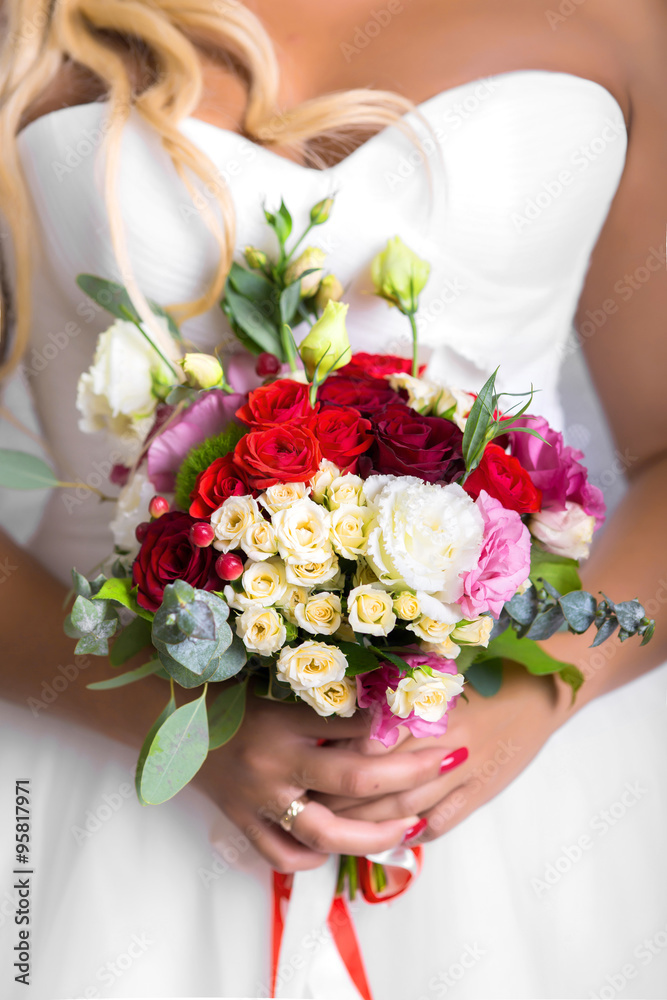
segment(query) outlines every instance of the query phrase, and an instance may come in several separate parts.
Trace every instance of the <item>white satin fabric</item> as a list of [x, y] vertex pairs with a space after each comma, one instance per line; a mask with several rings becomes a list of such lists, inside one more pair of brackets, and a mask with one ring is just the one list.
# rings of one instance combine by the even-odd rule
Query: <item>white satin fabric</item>
[[[502, 385], [509, 391], [540, 387], [538, 409], [560, 424], [557, 384], [566, 341], [589, 259], [624, 170], [627, 137], [621, 109], [611, 94], [594, 81], [559, 73], [527, 69], [472, 82], [425, 101], [411, 120], [421, 136], [427, 169], [408, 138], [395, 128], [380, 133], [332, 169], [321, 171], [296, 166], [236, 135], [192, 118], [181, 129], [210, 157], [231, 189], [238, 217], [237, 246], [272, 247], [259, 202], [275, 206], [283, 196], [300, 228], [312, 203], [336, 191], [336, 206], [329, 224], [308, 237], [329, 251], [329, 266], [345, 284], [354, 349], [408, 354], [410, 336], [403, 318], [369, 295], [368, 262], [394, 233], [432, 262], [432, 275], [423, 298], [421, 341], [432, 372], [454, 385], [474, 389], [500, 364]], [[590, 705], [551, 738], [538, 757], [505, 792], [426, 849], [424, 871], [411, 891], [390, 905], [352, 904], [375, 1000], [420, 1000], [436, 998], [664, 997], [667, 990], [667, 932], [664, 789], [666, 785], [664, 696], [667, 670], [663, 667]], [[142, 809], [127, 789], [136, 753], [96, 734], [1, 702], [3, 781], [29, 776], [34, 798], [34, 1000], [69, 997], [259, 997], [267, 995], [270, 918], [269, 868], [219, 810], [191, 788], [160, 809]], [[107, 455], [98, 438], [79, 433], [74, 405], [76, 380], [91, 361], [96, 336], [109, 320], [91, 309], [73, 281], [81, 270], [117, 279], [102, 202], [104, 103], [58, 110], [22, 131], [19, 145], [39, 220], [32, 343], [25, 363], [42, 428], [63, 469], [84, 477], [103, 468]], [[143, 292], [164, 304], [189, 298], [203, 288], [215, 260], [213, 240], [159, 144], [134, 116], [125, 131], [119, 189], [132, 260]], [[91, 499], [72, 506], [55, 493], [30, 548], [63, 581], [73, 563], [87, 571], [110, 549], [109, 510]], [[291, 943], [283, 952], [281, 996], [345, 1000], [347, 984], [329, 978], [330, 944], [315, 931], [321, 922], [315, 883], [328, 875], [316, 873], [299, 914], [313, 932], [305, 972], [290, 965]], [[8, 860], [0, 876], [0, 946], [5, 970], [13, 962], [9, 829], [3, 815], [0, 855]], [[185, 332], [200, 348], [235, 348], [220, 310], [186, 323]], [[499, 746], [489, 774], [515, 751]], [[5, 973], [5, 997], [25, 996]]]

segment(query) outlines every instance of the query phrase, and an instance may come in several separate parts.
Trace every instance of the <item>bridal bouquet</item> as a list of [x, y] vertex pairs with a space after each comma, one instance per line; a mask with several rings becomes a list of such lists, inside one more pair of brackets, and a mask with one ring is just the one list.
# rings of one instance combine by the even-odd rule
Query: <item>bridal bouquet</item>
[[[83, 430], [110, 434], [122, 459], [111, 478], [122, 485], [112, 526], [117, 547], [104, 572], [89, 581], [73, 570], [74, 602], [64, 630], [77, 640], [76, 653], [108, 656], [114, 669], [143, 651], [145, 664], [88, 687], [113, 688], [156, 674], [169, 683], [170, 699], [143, 742], [136, 773], [136, 790], [142, 804], [165, 802], [192, 779], [210, 751], [229, 741], [242, 723], [247, 690], [273, 700], [302, 701], [322, 717], [368, 712], [371, 736], [391, 747], [403, 725], [415, 736], [440, 736], [466, 684], [490, 697], [501, 685], [503, 659], [518, 661], [534, 674], [557, 672], [576, 690], [584, 679], [576, 667], [553, 660], [536, 642], [566, 628], [578, 634], [595, 627], [594, 646], [616, 633], [648, 641], [654, 629], [637, 600], [618, 603], [583, 592], [576, 570], [605, 514], [601, 492], [590, 484], [581, 458], [544, 419], [529, 412], [534, 394], [514, 404], [496, 389], [496, 373], [482, 386], [455, 387], [433, 382], [418, 368], [416, 315], [430, 267], [395, 236], [371, 264], [375, 292], [405, 316], [413, 334], [413, 359], [351, 353], [340, 281], [324, 272], [324, 254], [316, 248], [287, 250], [293, 220], [283, 203], [277, 213], [265, 213], [280, 248], [276, 261], [254, 247], [231, 270], [222, 306], [239, 340], [257, 357], [255, 389], [233, 392], [217, 357], [188, 351], [169, 315], [155, 305], [155, 332], [149, 333], [123, 286], [81, 274], [78, 284], [116, 317], [99, 339], [93, 365], [80, 378], [77, 401]], [[2, 482], [22, 489], [59, 482], [40, 460], [5, 452]], [[312, 208], [308, 230], [327, 221], [333, 203], [330, 198]], [[303, 324], [310, 329], [297, 347], [292, 331]], [[176, 693], [198, 692], [177, 707]]]

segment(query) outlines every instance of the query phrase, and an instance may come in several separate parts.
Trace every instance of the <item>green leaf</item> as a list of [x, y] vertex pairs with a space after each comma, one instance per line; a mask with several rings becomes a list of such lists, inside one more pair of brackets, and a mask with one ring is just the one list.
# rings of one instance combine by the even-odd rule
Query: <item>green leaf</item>
[[565, 621], [563, 613], [559, 605], [557, 604], [536, 615], [530, 627], [526, 633], [526, 638], [534, 640], [543, 640], [549, 638], [559, 630]]
[[247, 679], [239, 683], [233, 684], [223, 690], [208, 708], [209, 738], [209, 750], [216, 749], [231, 740], [241, 726], [245, 713], [247, 689]]
[[140, 606], [133, 591], [134, 585], [131, 578], [117, 579], [119, 578], [111, 578], [106, 581], [93, 599], [98, 600], [102, 599], [114, 601], [128, 608], [140, 617], [152, 622], [154, 614]]
[[275, 295], [276, 290], [274, 285], [262, 274], [257, 271], [247, 270], [234, 261], [229, 272], [229, 281], [233, 289], [249, 300], [271, 301]]
[[70, 617], [73, 625], [83, 635], [95, 632], [104, 620], [109, 606], [102, 602], [96, 603], [80, 595], [75, 600]]
[[597, 603], [593, 595], [584, 591], [580, 590], [566, 594], [558, 600], [569, 627], [578, 634], [584, 633], [594, 622], [597, 608]]
[[[81, 273], [76, 278], [77, 285], [94, 301], [116, 318], [137, 323], [143, 322], [124, 286], [112, 281], [91, 274]], [[170, 331], [176, 340], [182, 340], [180, 330], [171, 316], [163, 307], [153, 301], [148, 300], [151, 310], [166, 320]]]
[[234, 634], [231, 644], [219, 658], [215, 672], [206, 679], [212, 682], [218, 682], [226, 680], [236, 675], [243, 667], [247, 661], [247, 652], [242, 640]]
[[556, 660], [547, 653], [534, 641], [526, 638], [518, 638], [513, 629], [509, 628], [499, 636], [491, 641], [484, 655], [484, 660], [499, 658], [512, 660], [525, 666], [531, 674], [542, 675], [559, 672], [573, 665]]
[[150, 749], [156, 734], [160, 728], [167, 719], [176, 709], [176, 703], [172, 692], [169, 701], [152, 726], [147, 735], [141, 748], [135, 773], [135, 786], [138, 798], [142, 805], [148, 804], [143, 798], [141, 794], [141, 782], [145, 763]]
[[463, 436], [462, 451], [468, 473], [473, 471], [477, 466], [482, 455], [489, 425], [493, 420], [495, 389], [495, 381], [498, 370], [497, 368], [480, 391], [470, 411]]
[[364, 646], [353, 643], [338, 640], [337, 645], [346, 657], [348, 665], [346, 672], [346, 676], [353, 676], [376, 669], [379, 665], [378, 659], [372, 650]]
[[283, 200], [281, 200], [280, 208], [274, 217], [272, 225], [282, 247], [291, 234], [293, 225], [291, 216]]
[[397, 655], [384, 649], [370, 646], [370, 648], [379, 659], [388, 661], [404, 672], [408, 671], [412, 669], [408, 663], [404, 659]]
[[111, 665], [115, 667], [120, 666], [133, 656], [147, 647], [152, 645], [151, 638], [151, 625], [145, 618], [137, 617], [128, 624], [115, 641], [111, 650], [110, 659]]
[[572, 704], [574, 704], [577, 692], [584, 682], [584, 675], [578, 668], [572, 665], [566, 665], [559, 673], [561, 679], [570, 685], [572, 689]]
[[160, 668], [160, 664], [159, 660], [152, 660], [140, 667], [109, 679], [103, 681], [91, 683], [85, 686], [89, 689], [94, 690], [106, 690], [124, 686], [139, 680], [154, 673]]
[[540, 547], [533, 541], [531, 548], [531, 562], [530, 579], [538, 588], [540, 578], [547, 581], [562, 595], [583, 589], [578, 572], [578, 563], [574, 560], [550, 553]]
[[253, 303], [229, 288], [225, 296], [225, 302], [231, 308], [234, 320], [245, 334], [264, 351], [282, 357], [282, 347], [278, 330], [262, 313]]
[[80, 638], [75, 647], [75, 655], [88, 655], [107, 656], [109, 651], [108, 641], [108, 637], [95, 635], [91, 633]]
[[88, 580], [74, 568], [73, 568], [71, 572], [73, 583], [73, 587], [74, 593], [78, 596], [82, 596], [86, 598], [90, 598], [92, 594], [91, 586]]
[[465, 672], [465, 678], [478, 693], [485, 697], [491, 697], [499, 691], [502, 684], [503, 674], [503, 661], [499, 657], [471, 664]]
[[0, 486], [18, 490], [30, 490], [48, 488], [60, 485], [60, 481], [45, 462], [39, 457], [22, 452], [8, 449], [0, 449]]
[[192, 779], [204, 762], [208, 753], [209, 737], [205, 696], [205, 691], [200, 697], [172, 712], [155, 733], [143, 766], [140, 785], [141, 798], [148, 804], [159, 804], [170, 799]]
[[301, 280], [299, 279], [285, 288], [280, 295], [280, 315], [283, 323], [290, 325], [299, 305], [300, 299]]

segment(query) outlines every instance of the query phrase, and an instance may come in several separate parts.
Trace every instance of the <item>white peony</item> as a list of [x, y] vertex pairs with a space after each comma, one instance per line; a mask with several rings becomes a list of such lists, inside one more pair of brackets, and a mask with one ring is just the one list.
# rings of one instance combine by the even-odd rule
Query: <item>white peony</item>
[[344, 680], [348, 662], [339, 647], [308, 640], [297, 647], [284, 647], [276, 663], [276, 669], [279, 680], [290, 684], [293, 690], [299, 693], [309, 689]]
[[353, 679], [345, 677], [341, 680], [329, 683], [319, 687], [306, 689], [299, 693], [299, 697], [312, 707], [321, 716], [328, 716], [335, 714], [344, 717], [350, 717], [355, 713], [357, 705], [356, 700], [356, 685]]
[[[484, 531], [484, 521], [474, 502], [458, 484], [442, 486], [425, 483], [414, 477], [385, 477], [371, 477], [365, 484], [365, 493], [374, 518], [369, 531], [365, 557], [383, 583], [414, 590], [421, 599], [421, 593], [434, 596], [445, 606], [457, 602], [464, 592], [460, 575], [475, 568], [480, 555]], [[458, 614], [454, 621], [462, 617]]]
[[115, 517], [110, 523], [110, 528], [114, 538], [115, 545], [133, 556], [139, 552], [140, 545], [135, 536], [135, 529], [140, 523], [149, 519], [148, 505], [155, 493], [155, 488], [144, 471], [139, 468], [119, 494], [115, 510]]
[[543, 511], [532, 516], [528, 524], [531, 534], [540, 541], [549, 552], [571, 559], [582, 560], [588, 558], [595, 528], [595, 517], [586, 514], [582, 506], [566, 500], [566, 509], [562, 511]]
[[413, 672], [413, 676], [404, 677], [399, 683], [396, 689], [387, 688], [387, 702], [391, 712], [400, 718], [406, 719], [413, 713], [420, 718], [428, 722], [437, 722], [445, 715], [449, 702], [463, 691], [463, 675], [434, 672], [432, 676], [417, 668]]

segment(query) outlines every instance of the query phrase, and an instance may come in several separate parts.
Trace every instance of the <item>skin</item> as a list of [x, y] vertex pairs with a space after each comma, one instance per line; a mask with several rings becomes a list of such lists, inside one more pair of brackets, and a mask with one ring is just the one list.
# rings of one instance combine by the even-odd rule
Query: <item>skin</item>
[[[641, 675], [667, 658], [666, 628], [660, 623], [667, 530], [662, 511], [667, 483], [667, 400], [662, 377], [667, 368], [667, 270], [661, 268], [643, 283], [634, 276], [654, 248], [664, 247], [667, 194], [664, 179], [667, 156], [667, 4], [662, 0], [588, 0], [562, 21], [548, 21], [559, 5], [541, 0], [458, 0], [409, 0], [370, 44], [347, 59], [343, 53], [374, 8], [367, 0], [337, 0], [337, 4], [313, 4], [310, 0], [256, 1], [248, 5], [262, 18], [275, 42], [282, 71], [281, 100], [284, 107], [328, 91], [370, 85], [397, 91], [417, 102], [469, 80], [516, 69], [540, 68], [567, 72], [597, 81], [618, 99], [630, 131], [626, 170], [592, 257], [576, 316], [578, 324], [609, 299], [620, 306], [592, 337], [580, 339], [620, 453], [628, 456], [629, 492], [607, 525], [581, 575], [586, 590], [642, 599], [659, 619], [652, 644], [609, 642], [604, 667], [591, 658], [587, 638], [559, 634], [543, 644], [554, 657], [577, 664], [588, 678], [572, 707], [569, 690], [558, 679], [530, 677], [522, 668], [507, 663], [502, 692], [487, 701], [471, 691], [451, 715], [448, 735], [434, 741], [404, 737], [392, 753], [367, 738], [367, 723], [360, 713], [351, 719], [321, 719], [302, 706], [276, 705], [252, 698], [242, 728], [233, 741], [210, 756], [195, 780], [242, 830], [255, 826], [255, 845], [273, 866], [285, 872], [318, 866], [330, 852], [364, 853], [396, 845], [419, 815], [429, 820], [419, 842], [439, 837], [510, 784], [560, 726], [593, 699]], [[22, 702], [54, 676], [56, 663], [72, 663], [71, 643], [61, 633], [62, 586], [49, 579], [37, 562], [6, 540], [1, 547], [15, 568], [10, 595], [0, 605], [9, 656], [8, 696]], [[105, 662], [95, 660], [55, 703], [53, 712], [85, 723], [135, 746], [166, 701], [163, 684], [153, 677], [142, 682], [141, 700], [130, 687], [93, 697], [84, 683], [109, 675]], [[202, 50], [206, 92], [196, 115], [223, 128], [238, 130], [243, 102], [242, 87], [220, 62]], [[99, 96], [96, 80], [70, 65], [29, 117]], [[308, 789], [311, 800], [287, 835], [274, 822], [288, 804]], [[25, 608], [38, 592], [44, 621], [39, 635], [25, 634]], [[496, 757], [501, 742], [517, 749], [489, 780], [479, 780], [480, 767]], [[463, 745], [469, 749], [468, 760], [439, 777], [438, 761]], [[331, 163], [341, 154], [321, 143], [312, 145]]]

